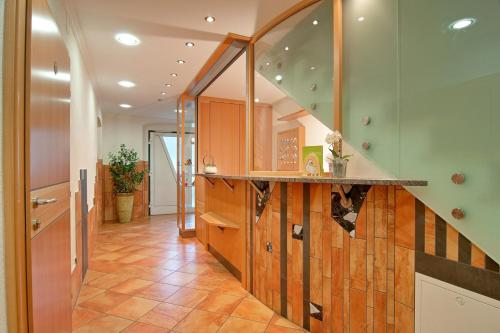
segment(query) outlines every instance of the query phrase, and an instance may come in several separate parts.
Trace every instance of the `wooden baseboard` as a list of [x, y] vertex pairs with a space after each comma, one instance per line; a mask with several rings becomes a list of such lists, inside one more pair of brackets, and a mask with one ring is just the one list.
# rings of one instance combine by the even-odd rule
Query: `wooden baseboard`
[[241, 272], [233, 265], [223, 256], [213, 247], [208, 244], [207, 247], [208, 251], [226, 268], [240, 281], [241, 281]]

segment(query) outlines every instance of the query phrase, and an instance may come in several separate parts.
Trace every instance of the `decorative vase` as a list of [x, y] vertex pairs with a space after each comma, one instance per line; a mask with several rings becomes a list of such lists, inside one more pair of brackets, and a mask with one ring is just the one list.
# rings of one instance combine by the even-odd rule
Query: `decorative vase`
[[333, 177], [342, 178], [344, 178], [346, 175], [347, 163], [348, 161], [344, 159], [338, 158], [335, 159], [329, 163], [329, 170]]
[[131, 221], [134, 201], [134, 193], [117, 193], [116, 196], [117, 210], [118, 218], [120, 223], [128, 223]]

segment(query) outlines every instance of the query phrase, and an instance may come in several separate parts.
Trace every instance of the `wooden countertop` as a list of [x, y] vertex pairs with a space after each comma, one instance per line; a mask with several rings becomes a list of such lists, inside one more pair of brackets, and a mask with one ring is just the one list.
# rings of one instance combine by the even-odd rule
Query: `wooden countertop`
[[314, 177], [300, 175], [286, 174], [281, 174], [277, 172], [272, 172], [270, 173], [257, 173], [250, 175], [234, 175], [212, 174], [197, 173], [196, 176], [214, 179], [237, 180], [259, 181], [280, 182], [303, 183], [325, 183], [345, 185], [390, 185], [413, 186], [427, 186], [428, 182], [424, 180], [396, 179], [384, 179], [362, 178], [335, 178], [330, 176]]

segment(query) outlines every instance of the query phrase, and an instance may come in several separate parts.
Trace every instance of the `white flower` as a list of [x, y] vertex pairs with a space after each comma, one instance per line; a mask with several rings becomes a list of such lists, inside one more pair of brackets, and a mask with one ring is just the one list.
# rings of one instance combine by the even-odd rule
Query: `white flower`
[[332, 133], [330, 133], [326, 136], [325, 141], [328, 144], [332, 145], [337, 143], [341, 141], [342, 140], [342, 136], [340, 132], [336, 130]]

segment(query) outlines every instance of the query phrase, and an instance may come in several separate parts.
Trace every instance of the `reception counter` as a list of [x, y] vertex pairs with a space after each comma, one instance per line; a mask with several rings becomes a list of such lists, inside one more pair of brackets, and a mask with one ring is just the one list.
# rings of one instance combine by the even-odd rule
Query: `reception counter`
[[[270, 173], [241, 176], [197, 174], [197, 237], [242, 283], [254, 296], [278, 313], [312, 332], [365, 332], [369, 331], [400, 332], [413, 332], [415, 310], [415, 272], [421, 272], [444, 281], [449, 281], [490, 297], [500, 297], [498, 287], [498, 265], [410, 193], [405, 187], [428, 185], [424, 180], [367, 179], [355, 178], [305, 177], [298, 175]], [[474, 278], [466, 281], [450, 281], [458, 271]], [[457, 266], [445, 271], [439, 268], [444, 262]]]

